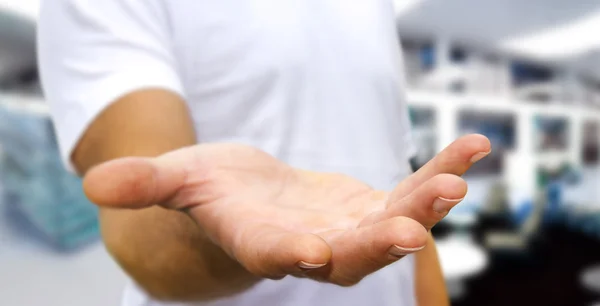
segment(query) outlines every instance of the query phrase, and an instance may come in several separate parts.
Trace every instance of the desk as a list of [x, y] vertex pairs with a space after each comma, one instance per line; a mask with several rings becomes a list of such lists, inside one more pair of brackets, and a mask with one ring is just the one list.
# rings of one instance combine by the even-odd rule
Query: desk
[[437, 248], [443, 273], [445, 278], [450, 280], [457, 279], [462, 279], [476, 274], [484, 270], [488, 263], [488, 257], [484, 249], [468, 239], [464, 238], [455, 238], [453, 237], [436, 241]]
[[562, 193], [562, 200], [568, 212], [577, 214], [600, 213], [600, 191], [597, 186], [600, 186], [600, 170], [595, 168], [582, 170], [582, 176], [581, 180], [577, 185], [564, 186]]
[[462, 297], [465, 293], [464, 281], [467, 277], [475, 275], [483, 271], [488, 266], [488, 257], [484, 249], [477, 245], [468, 238], [454, 237], [437, 240], [436, 244], [443, 274], [446, 281], [450, 297], [454, 299]]
[[580, 281], [583, 287], [590, 291], [595, 293], [600, 294], [600, 264], [588, 267], [581, 273], [580, 277]]
[[441, 221], [453, 227], [463, 228], [467, 228], [472, 226], [476, 224], [478, 217], [475, 212], [460, 212], [452, 213], [452, 211]]

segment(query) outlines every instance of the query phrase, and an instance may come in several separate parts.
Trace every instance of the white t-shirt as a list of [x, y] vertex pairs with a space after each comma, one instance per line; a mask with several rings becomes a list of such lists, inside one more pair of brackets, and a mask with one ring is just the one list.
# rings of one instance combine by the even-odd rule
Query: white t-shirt
[[[396, 31], [392, 0], [142, 0], [47, 0], [42, 3], [39, 31], [39, 57], [42, 82], [55, 122], [59, 142], [65, 162], [71, 167], [68, 157], [85, 129], [103, 109], [126, 93], [142, 88], [159, 87], [178, 93], [188, 102], [200, 142], [228, 141], [249, 144], [260, 148], [294, 166], [315, 170], [340, 172], [351, 175], [376, 187], [388, 189], [409, 173], [408, 156], [413, 152], [403, 87], [401, 52]], [[227, 306], [248, 305], [349, 305], [414, 306], [414, 262], [411, 255], [404, 259], [369, 276], [356, 286], [346, 288], [290, 277], [277, 281], [264, 281], [246, 292], [224, 299], [195, 305]], [[135, 285], [126, 289], [123, 306], [165, 305], [150, 299]]]

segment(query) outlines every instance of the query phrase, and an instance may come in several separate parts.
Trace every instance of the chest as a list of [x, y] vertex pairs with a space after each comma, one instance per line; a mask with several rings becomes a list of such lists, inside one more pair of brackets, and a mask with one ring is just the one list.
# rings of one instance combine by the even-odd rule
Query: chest
[[392, 73], [398, 53], [394, 24], [393, 6], [391, 0], [218, 0], [168, 0], [173, 48], [178, 60], [178, 66], [186, 84], [202, 95], [201, 83], [212, 93], [220, 89], [227, 90], [267, 78], [307, 78], [335, 73], [346, 73], [366, 77]]

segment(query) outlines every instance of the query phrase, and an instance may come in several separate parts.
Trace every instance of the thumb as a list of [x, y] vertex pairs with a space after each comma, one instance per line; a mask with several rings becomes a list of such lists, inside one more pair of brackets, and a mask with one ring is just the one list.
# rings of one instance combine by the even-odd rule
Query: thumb
[[101, 164], [88, 171], [83, 180], [83, 189], [90, 201], [100, 206], [119, 208], [128, 208], [132, 209], [143, 208], [169, 201], [185, 183], [187, 175], [185, 169], [175, 163], [170, 163], [164, 158], [149, 158], [129, 157], [114, 160]]

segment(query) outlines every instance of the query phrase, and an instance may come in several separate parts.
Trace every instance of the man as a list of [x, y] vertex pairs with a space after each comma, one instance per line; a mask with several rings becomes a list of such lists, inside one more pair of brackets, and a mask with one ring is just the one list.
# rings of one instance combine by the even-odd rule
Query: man
[[51, 0], [42, 3], [39, 27], [39, 59], [44, 90], [51, 107], [65, 161], [75, 172], [85, 176], [84, 187], [90, 199], [101, 207], [100, 219], [104, 241], [111, 254], [135, 282], [126, 291], [123, 305], [374, 305], [431, 306], [449, 305], [429, 229], [466, 195], [466, 184], [459, 176], [491, 150], [487, 138], [474, 135], [460, 139], [409, 178], [408, 160], [412, 151], [401, 73], [402, 65], [391, 0], [348, 1], [338, 0], [233, 0], [211, 1], [187, 0]]

